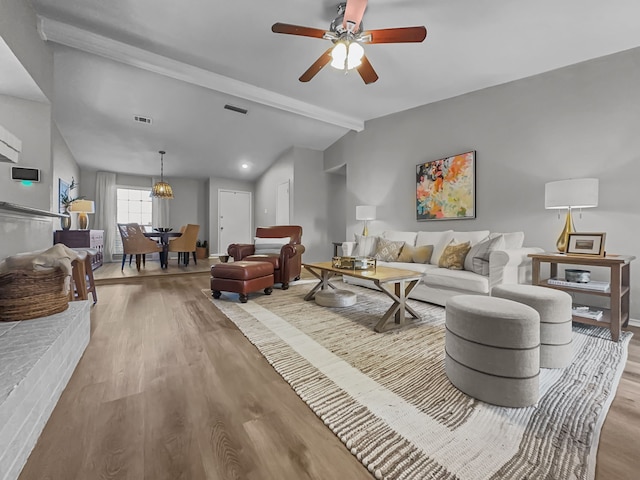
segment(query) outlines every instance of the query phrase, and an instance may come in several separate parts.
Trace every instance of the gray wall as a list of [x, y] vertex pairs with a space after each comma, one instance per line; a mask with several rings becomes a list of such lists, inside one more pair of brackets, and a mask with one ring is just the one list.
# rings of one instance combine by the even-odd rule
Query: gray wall
[[53, 55], [49, 46], [41, 40], [37, 31], [37, 20], [36, 15], [29, 2], [22, 0], [1, 0], [0, 5], [0, 33], [3, 39], [50, 102], [53, 98]]
[[[388, 228], [408, 230], [460, 230], [525, 231], [525, 245], [536, 246], [552, 251], [563, 224], [555, 211], [544, 210], [544, 186], [547, 181], [594, 176], [600, 179], [599, 207], [583, 211], [582, 219], [576, 216], [576, 228], [580, 231], [607, 232], [606, 251], [640, 257], [640, 215], [637, 210], [638, 180], [640, 173], [640, 87], [640, 49], [634, 49], [507, 84], [483, 90], [368, 122], [363, 132], [348, 134], [325, 151], [325, 163], [332, 165], [347, 164], [347, 239], [362, 227], [354, 219], [355, 206], [359, 204], [378, 205], [377, 220], [370, 223], [370, 231], [376, 233]], [[415, 165], [462, 152], [477, 150], [477, 218], [472, 220], [417, 222], [415, 218]], [[632, 266], [632, 318], [640, 319], [640, 267], [637, 260]]]
[[[52, 159], [53, 171], [52, 175], [53, 189], [52, 187], [53, 194], [51, 202], [52, 211], [59, 211], [59, 178], [69, 183], [75, 178], [77, 184], [80, 180], [80, 170], [66, 143], [55, 124], [52, 124]], [[71, 218], [72, 222], [71, 229], [77, 229], [77, 215], [72, 213]], [[73, 197], [82, 196], [81, 190], [81, 186], [73, 190], [71, 193]], [[56, 229], [61, 228], [57, 224]]]
[[241, 181], [215, 177], [209, 179], [209, 244], [210, 244], [209, 251], [210, 255], [214, 255], [217, 253], [226, 253], [227, 246], [222, 246], [222, 251], [218, 252], [218, 189], [251, 192], [252, 196], [252, 212], [253, 224], [250, 229], [254, 231], [255, 221], [255, 207], [256, 203], [255, 192], [255, 186], [253, 182]]
[[303, 259], [308, 262], [325, 260], [332, 255], [333, 249], [331, 242], [336, 238], [342, 239], [344, 227], [344, 216], [337, 214], [337, 221], [333, 221], [334, 228], [331, 228], [332, 217], [331, 212], [334, 205], [341, 203], [340, 198], [344, 199], [345, 180], [338, 175], [325, 172], [323, 152], [299, 147], [292, 147], [279, 158], [261, 177], [256, 184], [255, 211], [256, 226], [274, 225], [276, 221], [276, 202], [278, 185], [288, 180], [290, 181], [290, 222], [303, 228], [302, 242], [306, 249]]
[[255, 213], [254, 217], [256, 226], [267, 226], [276, 224], [277, 186], [287, 181], [290, 181], [290, 220], [293, 221], [295, 211], [297, 207], [293, 201], [295, 187], [294, 182], [294, 167], [295, 155], [294, 148], [290, 148], [264, 173], [256, 183], [255, 188]]
[[293, 199], [293, 214], [291, 218], [292, 223], [303, 227], [303, 235], [302, 242], [306, 249], [303, 258], [305, 262], [325, 261], [332, 257], [333, 250], [329, 227], [330, 212], [329, 207], [329, 199], [331, 192], [331, 179], [333, 175], [324, 171], [323, 156], [322, 152], [308, 149], [295, 147], [293, 150], [295, 155], [294, 166]]
[[[53, 189], [51, 134], [52, 130], [50, 105], [21, 99], [0, 94], [0, 123], [23, 142], [23, 150], [18, 164], [0, 162], [0, 201], [8, 202], [50, 211], [58, 209], [52, 207]], [[13, 254], [47, 248], [52, 245], [52, 233], [55, 228], [59, 228], [59, 220], [48, 217], [31, 217], [0, 211], [0, 259]], [[16, 181], [11, 180], [11, 169], [13, 165], [40, 169], [41, 182], [26, 186]]]

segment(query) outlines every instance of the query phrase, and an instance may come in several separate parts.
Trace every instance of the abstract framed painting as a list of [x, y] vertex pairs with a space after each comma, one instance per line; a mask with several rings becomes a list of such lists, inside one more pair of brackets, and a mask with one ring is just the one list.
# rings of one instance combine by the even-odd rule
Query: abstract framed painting
[[65, 213], [66, 210], [63, 201], [63, 197], [68, 196], [70, 193], [70, 184], [63, 180], [64, 179], [59, 178], [59, 213]]
[[471, 219], [476, 217], [475, 196], [475, 180], [476, 150], [416, 165], [416, 213], [418, 221], [463, 219]]

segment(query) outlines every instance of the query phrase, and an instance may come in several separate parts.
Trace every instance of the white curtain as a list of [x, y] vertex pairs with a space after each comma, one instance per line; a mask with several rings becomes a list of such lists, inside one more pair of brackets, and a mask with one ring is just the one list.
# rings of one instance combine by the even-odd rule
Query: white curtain
[[[169, 218], [169, 200], [152, 197], [152, 226], [155, 227], [164, 227], [162, 228], [170, 227]], [[160, 181], [160, 178], [152, 177], [152, 187], [156, 183]]]
[[104, 230], [104, 238], [103, 259], [107, 262], [112, 262], [115, 249], [115, 245], [116, 235], [120, 235], [117, 230], [116, 201], [116, 174], [108, 172], [97, 172], [96, 179], [96, 196], [95, 201], [96, 205], [95, 220], [95, 228]]

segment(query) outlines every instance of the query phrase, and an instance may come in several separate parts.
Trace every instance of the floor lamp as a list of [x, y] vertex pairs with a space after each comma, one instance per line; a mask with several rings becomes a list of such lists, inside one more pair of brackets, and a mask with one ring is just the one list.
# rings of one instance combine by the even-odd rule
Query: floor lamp
[[375, 220], [376, 216], [376, 206], [362, 205], [364, 206], [356, 206], [356, 220], [360, 220], [364, 221], [364, 226], [362, 235], [367, 237], [368, 233], [368, 220]]
[[549, 182], [545, 186], [545, 209], [567, 209], [567, 213], [565, 225], [556, 243], [556, 246], [559, 252], [566, 252], [568, 241], [568, 234], [575, 231], [571, 213], [572, 209], [583, 208], [597, 207], [598, 203], [598, 193], [599, 181], [595, 178], [587, 178], [583, 179], [573, 179]]

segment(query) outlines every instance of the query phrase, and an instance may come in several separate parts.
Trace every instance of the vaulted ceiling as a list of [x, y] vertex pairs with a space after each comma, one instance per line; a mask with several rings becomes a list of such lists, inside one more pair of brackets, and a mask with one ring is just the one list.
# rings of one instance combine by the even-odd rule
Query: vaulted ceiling
[[[277, 21], [328, 30], [339, 2], [334, 0], [225, 1], [199, 0], [180, 2], [165, 0], [30, 0], [41, 19], [40, 35], [51, 43], [55, 56], [54, 119], [80, 166], [138, 174], [159, 174], [159, 150], [166, 150], [165, 175], [198, 178], [213, 176], [254, 180], [292, 145], [324, 150], [350, 130], [363, 130], [367, 120], [627, 49], [640, 46], [639, 7], [637, 0], [562, 0], [370, 0], [363, 21], [365, 29], [425, 25], [429, 34], [423, 43], [370, 45], [364, 48], [380, 79], [367, 86], [356, 73], [346, 74], [327, 66], [308, 84], [297, 79], [330, 45], [328, 40], [273, 34], [270, 26]], [[1, 75], [0, 93], [10, 93], [5, 75]], [[224, 108], [228, 104], [248, 110], [246, 116]], [[152, 118], [152, 124], [134, 122], [135, 115]]]

